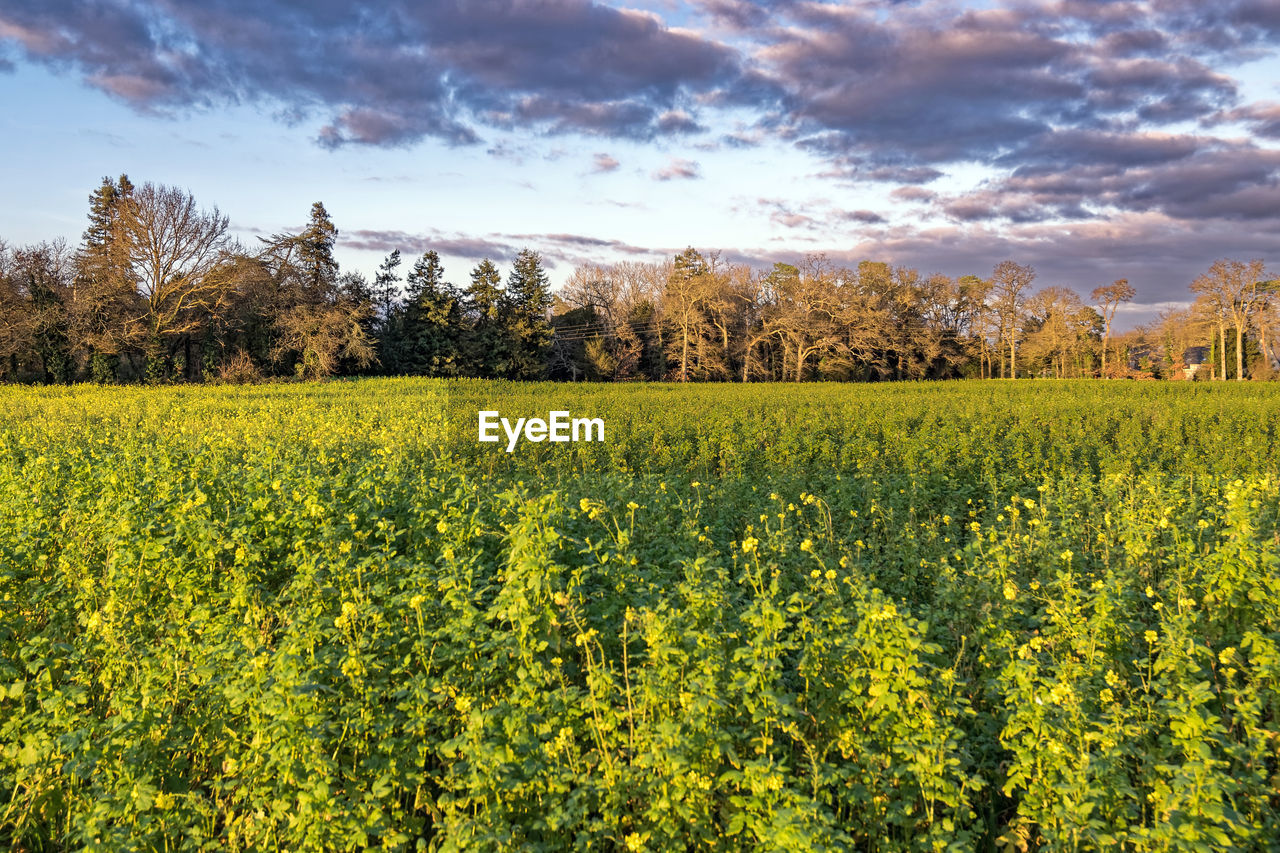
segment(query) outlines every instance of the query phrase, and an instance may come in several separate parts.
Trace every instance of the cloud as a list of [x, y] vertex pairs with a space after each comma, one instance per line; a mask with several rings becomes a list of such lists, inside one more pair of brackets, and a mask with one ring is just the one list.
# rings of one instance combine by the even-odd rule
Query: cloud
[[1214, 124], [1224, 122], [1238, 122], [1247, 126], [1255, 135], [1271, 139], [1280, 139], [1280, 102], [1264, 102], [1244, 106], [1215, 116], [1210, 122]]
[[767, 213], [771, 222], [789, 229], [812, 229], [819, 226], [817, 219], [811, 214], [798, 212], [794, 208], [794, 203], [783, 199], [761, 198], [755, 201], [756, 206]]
[[[1210, 5], [1189, 0], [1001, 0], [979, 7], [954, 0], [841, 4], [792, 0], [702, 0], [659, 6], [666, 16], [590, 0], [512, 0], [358, 3], [342, 0], [177, 3], [166, 0], [8, 0], [0, 10], [0, 51], [58, 70], [74, 69], [90, 85], [142, 111], [160, 113], [246, 102], [261, 102], [286, 121], [316, 120], [320, 146], [407, 146], [431, 137], [452, 145], [475, 145], [488, 127], [639, 140], [712, 132], [726, 145], [758, 144], [762, 137], [798, 144], [829, 163], [822, 175], [856, 181], [927, 184], [958, 162], [1013, 164], [1047, 134], [1063, 133], [1064, 144], [1092, 132], [1123, 133], [1228, 115], [1274, 137], [1277, 120], [1265, 107], [1241, 104], [1237, 84], [1219, 66], [1271, 54], [1280, 35], [1280, 8], [1271, 0], [1225, 0]], [[724, 119], [749, 117], [730, 131]]]
[[339, 238], [340, 245], [344, 248], [388, 253], [397, 249], [408, 256], [417, 256], [431, 249], [445, 255], [478, 260], [484, 258], [502, 262], [514, 258], [519, 249], [510, 242], [500, 239], [446, 233], [434, 231], [423, 234], [414, 234], [397, 230], [370, 230], [366, 229], [342, 233]]
[[890, 197], [902, 201], [922, 203], [933, 201], [936, 197], [936, 193], [918, 186], [904, 186], [895, 189], [890, 192]]
[[[646, 2], [647, 12], [600, 0], [389, 0], [382, 2], [267, 0], [0, 0], [0, 71], [22, 62], [70, 75], [141, 112], [164, 116], [243, 103], [257, 105], [281, 122], [313, 128], [317, 145], [408, 147], [430, 138], [454, 146], [486, 144], [495, 156], [527, 161], [540, 156], [548, 133], [587, 138], [592, 152], [624, 139], [667, 152], [673, 140], [704, 163], [743, 147], [796, 147], [813, 157], [812, 175], [855, 188], [869, 183], [910, 208], [847, 211], [795, 201], [755, 209], [798, 241], [860, 222], [859, 237], [881, 236], [890, 250], [938, 256], [911, 241], [923, 234], [964, 258], [973, 250], [1047, 240], [1106, 255], [1103, 239], [1142, 241], [1132, 251], [1149, 255], [1220, 238], [1249, 257], [1274, 245], [1280, 172], [1280, 103], [1250, 101], [1232, 69], [1260, 59], [1275, 60], [1280, 37], [1280, 4], [1273, 0], [905, 0], [701, 0]], [[418, 237], [449, 241], [465, 256], [511, 252], [510, 235], [470, 236], [441, 233]], [[650, 174], [659, 181], [699, 178], [700, 163], [675, 157]], [[620, 161], [603, 151], [592, 158], [593, 172], [617, 171]], [[568, 239], [549, 242], [565, 259], [588, 246]], [[384, 244], [373, 231], [350, 239]]]
[[[485, 258], [501, 263], [510, 262], [525, 246], [539, 251], [549, 269], [559, 263], [576, 264], [619, 256], [657, 256], [673, 253], [665, 249], [657, 250], [630, 244], [619, 240], [567, 233], [497, 233], [480, 235], [432, 230], [418, 234], [397, 230], [362, 229], [342, 233], [339, 238], [341, 248], [383, 253], [399, 249], [408, 259], [433, 249], [445, 256], [475, 261]], [[240, 230], [257, 231], [243, 226]]]
[[[835, 264], [853, 267], [861, 260], [878, 260], [915, 268], [925, 274], [939, 272], [956, 277], [971, 274], [987, 277], [998, 262], [1008, 259], [1030, 264], [1038, 271], [1035, 287], [1066, 286], [1086, 298], [1093, 288], [1126, 277], [1137, 291], [1137, 304], [1131, 323], [1149, 321], [1167, 304], [1187, 301], [1189, 283], [1219, 257], [1280, 257], [1280, 236], [1276, 231], [1256, 232], [1219, 221], [1190, 233], [1182, 223], [1157, 213], [1127, 214], [1105, 222], [1059, 224], [1025, 223], [993, 227], [988, 224], [947, 224], [933, 227], [887, 226], [859, 233], [855, 244], [816, 243], [807, 251], [824, 255]], [[795, 263], [801, 252], [784, 244], [783, 248], [724, 247], [722, 255], [728, 262], [745, 262], [763, 269], [778, 261]]]
[[1146, 141], [1130, 136], [1117, 146], [1076, 143], [1069, 152], [1027, 156], [1028, 164], [973, 191], [954, 196], [941, 203], [943, 211], [953, 219], [966, 222], [1005, 219], [1015, 222], [1107, 218], [1118, 212], [1159, 212], [1179, 221], [1280, 221], [1280, 210], [1273, 201], [1280, 189], [1280, 151], [1243, 144], [1174, 136]]
[[697, 162], [685, 159], [672, 157], [667, 165], [660, 169], [653, 172], [652, 177], [659, 181], [667, 181], [675, 179], [696, 179], [700, 177], [700, 167]]
[[[827, 156], [852, 177], [866, 178], [878, 169], [938, 168], [944, 164], [1016, 159], [1029, 142], [1061, 128], [1078, 131], [1121, 128], [1136, 120], [1164, 125], [1211, 115], [1239, 97], [1234, 80], [1210, 67], [1207, 55], [1177, 55], [1176, 48], [1194, 35], [1195, 23], [1152, 12], [1146, 4], [1122, 1], [1109, 3], [1001, 4], [983, 10], [940, 2], [886, 6], [810, 4], [796, 8], [794, 26], [774, 31], [758, 54], [784, 92], [803, 145]], [[1172, 47], [1173, 57], [1150, 55]]]
[[669, 110], [657, 118], [656, 127], [659, 132], [665, 135], [675, 135], [697, 133], [707, 129], [698, 123], [687, 113], [682, 110]]
[[866, 224], [880, 224], [887, 221], [884, 217], [879, 214], [869, 210], [846, 211], [841, 216], [848, 221]]
[[277, 107], [282, 115], [321, 117], [318, 143], [329, 148], [351, 145], [401, 146], [432, 137], [457, 145], [477, 143], [482, 125], [535, 127], [551, 132], [576, 132], [641, 139], [702, 130], [690, 111], [694, 96], [733, 88], [744, 72], [737, 50], [695, 32], [671, 27], [654, 15], [583, 0], [514, 0], [360, 3], [326, 0], [300, 4], [279, 0], [214, 0], [182, 4], [158, 0], [11, 0], [0, 7], [0, 46], [14, 49], [26, 60], [58, 70], [75, 69], [87, 83], [143, 112], [161, 112], [255, 101]]
[[[1190, 233], [1182, 223], [1160, 213], [1124, 213], [1108, 221], [1056, 224], [1030, 222], [994, 227], [986, 222], [919, 227], [878, 223], [876, 228], [857, 231], [855, 243], [790, 238], [781, 247], [719, 246], [723, 260], [767, 269], [777, 260], [795, 264], [806, 254], [822, 254], [837, 265], [855, 267], [860, 260], [878, 260], [915, 268], [924, 273], [989, 276], [996, 263], [1008, 259], [1033, 265], [1037, 272], [1035, 287], [1066, 286], [1086, 298], [1093, 288], [1126, 277], [1138, 292], [1128, 322], [1145, 322], [1170, 305], [1186, 303], [1190, 281], [1219, 257], [1280, 257], [1280, 231], [1256, 232], [1218, 221]], [[414, 235], [397, 231], [354, 231], [341, 237], [342, 246], [386, 253], [398, 247], [410, 257], [431, 247], [444, 255], [476, 261], [485, 256], [501, 263], [509, 262], [522, 247], [538, 250], [550, 266], [606, 262], [622, 256], [648, 260], [670, 258], [679, 248], [635, 245], [616, 239], [569, 233], [506, 233], [481, 235], [435, 232]], [[786, 210], [774, 199], [757, 199], [761, 209]], [[808, 244], [803, 252], [795, 244]]]
[[611, 172], [617, 170], [620, 166], [620, 161], [606, 153], [595, 153], [593, 160], [593, 167], [592, 171], [599, 173]]

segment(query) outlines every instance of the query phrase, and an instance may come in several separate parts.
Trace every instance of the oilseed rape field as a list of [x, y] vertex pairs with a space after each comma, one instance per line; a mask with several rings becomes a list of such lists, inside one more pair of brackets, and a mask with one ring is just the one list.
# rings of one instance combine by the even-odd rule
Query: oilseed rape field
[[[1239, 850], [1280, 850], [1280, 391], [1262, 384], [1055, 382], [765, 386], [569, 385], [403, 379], [248, 387], [0, 389], [0, 847], [18, 850]], [[478, 412], [537, 418], [557, 409], [604, 421], [603, 442], [478, 442]]]

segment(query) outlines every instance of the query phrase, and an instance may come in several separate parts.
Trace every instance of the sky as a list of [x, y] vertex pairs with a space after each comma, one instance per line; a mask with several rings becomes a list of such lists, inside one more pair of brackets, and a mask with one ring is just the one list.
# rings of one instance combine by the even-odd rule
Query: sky
[[1138, 294], [1118, 323], [1132, 326], [1188, 299], [1188, 284], [1220, 257], [1280, 260], [1280, 0], [1060, 0], [1053, 2], [643, 0], [615, 4], [577, 0], [389, 0], [0, 0], [0, 238], [19, 244], [61, 237], [75, 244], [85, 228], [89, 195], [105, 175], [177, 185], [228, 215], [240, 241], [301, 228], [314, 201], [323, 201], [340, 231], [337, 252], [343, 267], [371, 274], [388, 251], [442, 253], [448, 278], [461, 284], [482, 256], [503, 265], [525, 246], [541, 252], [557, 285], [580, 263], [657, 260], [691, 246], [758, 267], [820, 253], [843, 265], [870, 258], [951, 275], [986, 274], [1004, 258], [1035, 266], [1038, 286], [1069, 286], [1081, 293], [1126, 277]]

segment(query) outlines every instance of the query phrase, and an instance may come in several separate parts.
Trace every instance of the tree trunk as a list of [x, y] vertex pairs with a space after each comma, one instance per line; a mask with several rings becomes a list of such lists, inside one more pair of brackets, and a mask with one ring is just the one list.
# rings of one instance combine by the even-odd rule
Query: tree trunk
[[688, 327], [684, 326], [683, 332], [681, 366], [681, 381], [686, 382], [688, 378], [687, 366], [688, 362], [689, 342]]
[[1221, 381], [1226, 381], [1228, 377], [1226, 356], [1225, 347], [1225, 325], [1220, 324], [1219, 327], [1221, 371], [1222, 372]]
[[797, 361], [795, 382], [799, 382], [802, 381], [802, 377], [805, 358], [803, 343], [798, 343], [796, 354]]
[[1236, 381], [1243, 381], [1243, 327], [1240, 325], [1236, 325], [1236, 338], [1237, 350], [1236, 354], [1237, 370]]
[[1106, 354], [1109, 343], [1110, 331], [1110, 323], [1108, 322], [1104, 333], [1104, 337], [1102, 345], [1101, 362], [1100, 374], [1102, 378], [1106, 378]]

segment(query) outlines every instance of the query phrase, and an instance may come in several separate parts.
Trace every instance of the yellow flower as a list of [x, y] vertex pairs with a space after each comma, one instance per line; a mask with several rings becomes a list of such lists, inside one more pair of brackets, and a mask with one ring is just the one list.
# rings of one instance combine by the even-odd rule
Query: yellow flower
[[751, 553], [757, 551], [758, 541], [755, 537], [748, 537], [743, 539], [741, 546], [742, 551], [745, 553]]
[[813, 552], [813, 544], [812, 540], [807, 538], [801, 542], [800, 548], [802, 551], [809, 552]]
[[836, 578], [837, 574], [834, 570], [828, 569], [825, 573], [825, 578], [830, 581]]
[[1008, 600], [1013, 600], [1016, 598], [1018, 590], [1016, 585], [1012, 581], [1006, 580], [1003, 586], [1003, 595]]
[[1157, 639], [1157, 635], [1155, 631], [1151, 630], [1147, 630], [1143, 633], [1147, 643], [1151, 645], [1154, 645]]

